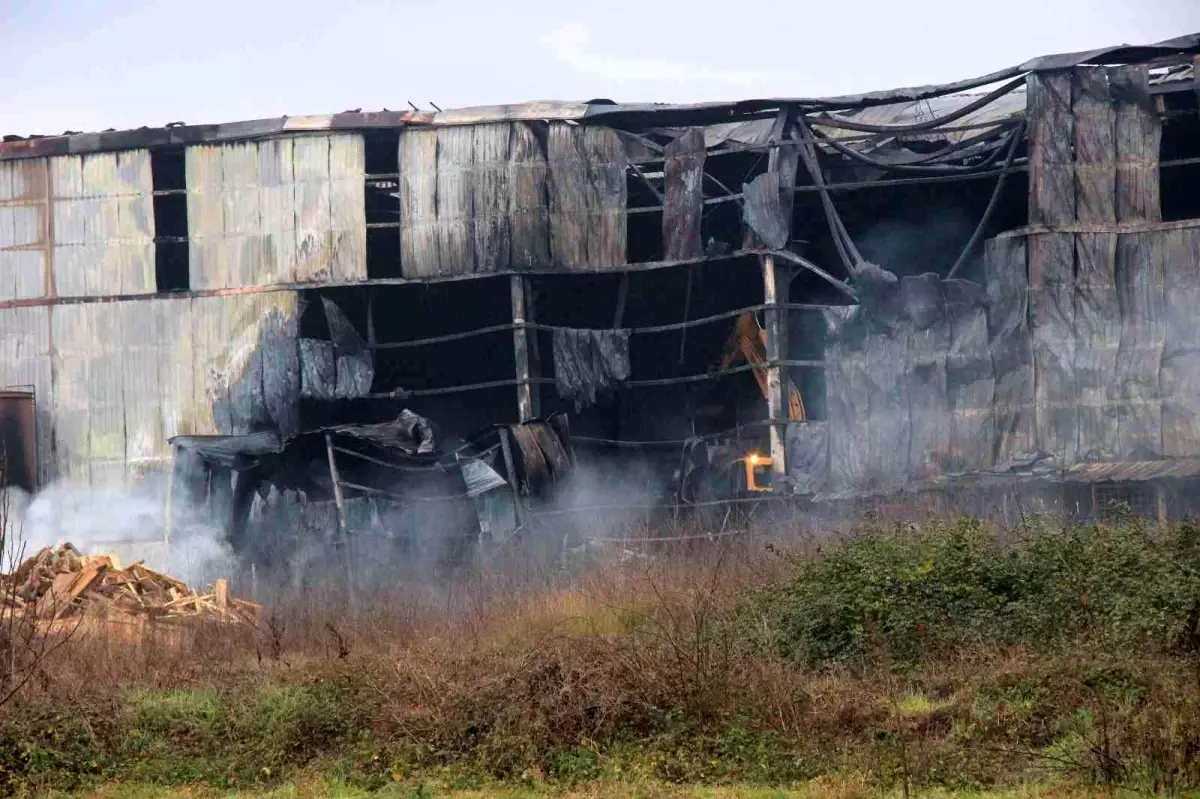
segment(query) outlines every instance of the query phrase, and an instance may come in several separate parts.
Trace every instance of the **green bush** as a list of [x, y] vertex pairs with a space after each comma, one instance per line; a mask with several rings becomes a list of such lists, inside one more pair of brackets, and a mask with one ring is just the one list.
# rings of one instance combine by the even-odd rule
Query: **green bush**
[[897, 527], [834, 546], [815, 559], [798, 562], [795, 579], [765, 595], [769, 615], [774, 618], [779, 648], [789, 656], [810, 664], [860, 661], [870, 656], [912, 661], [968, 645], [1018, 644], [1043, 647], [1085, 641], [1171, 653], [1200, 650], [1200, 532], [1188, 523], [1163, 531], [1133, 521], [1062, 529], [1036, 523], [1014, 542], [1003, 546], [976, 521], [961, 520], [927, 528]]

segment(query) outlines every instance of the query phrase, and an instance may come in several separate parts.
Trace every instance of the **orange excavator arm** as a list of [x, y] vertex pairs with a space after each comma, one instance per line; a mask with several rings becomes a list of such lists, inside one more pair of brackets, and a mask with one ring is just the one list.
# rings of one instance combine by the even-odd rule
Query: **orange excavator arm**
[[[722, 369], [728, 369], [742, 356], [752, 366], [759, 367], [766, 362], [766, 334], [751, 311], [739, 316], [735, 327], [725, 345], [720, 364]], [[806, 417], [802, 396], [790, 379], [785, 376], [788, 398], [788, 418], [793, 421], [804, 421]], [[765, 368], [751, 369], [758, 383], [764, 398], [769, 398], [768, 378]]]

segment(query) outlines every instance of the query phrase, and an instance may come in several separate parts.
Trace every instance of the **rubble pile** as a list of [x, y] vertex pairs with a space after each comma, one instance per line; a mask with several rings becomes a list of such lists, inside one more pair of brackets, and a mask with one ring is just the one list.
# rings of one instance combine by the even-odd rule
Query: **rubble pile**
[[253, 603], [229, 597], [227, 580], [217, 580], [211, 593], [194, 593], [183, 582], [148, 567], [140, 560], [123, 569], [114, 554], [85, 556], [68, 543], [55, 548], [46, 547], [24, 561], [10, 574], [0, 574], [0, 604], [22, 613], [31, 613], [40, 621], [53, 621], [96, 613], [105, 615], [122, 614], [160, 619], [202, 618], [239, 623], [255, 624], [261, 607]]

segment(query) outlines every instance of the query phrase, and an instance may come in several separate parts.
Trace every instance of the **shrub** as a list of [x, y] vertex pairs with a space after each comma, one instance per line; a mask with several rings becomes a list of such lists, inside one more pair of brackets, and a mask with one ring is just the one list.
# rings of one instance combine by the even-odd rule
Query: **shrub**
[[786, 655], [806, 663], [858, 662], [872, 655], [908, 661], [962, 647], [1011, 644], [1046, 646], [1091, 641], [1126, 647], [1146, 647], [1158, 652], [1196, 651], [1200, 642], [1200, 532], [1188, 523], [1165, 531], [1132, 521], [1059, 529], [1037, 524], [1016, 542], [1003, 546], [976, 521], [961, 520], [925, 528], [897, 527], [830, 548], [816, 559], [798, 562], [795, 577], [780, 588], [767, 590], [760, 598], [775, 621], [776, 643]]

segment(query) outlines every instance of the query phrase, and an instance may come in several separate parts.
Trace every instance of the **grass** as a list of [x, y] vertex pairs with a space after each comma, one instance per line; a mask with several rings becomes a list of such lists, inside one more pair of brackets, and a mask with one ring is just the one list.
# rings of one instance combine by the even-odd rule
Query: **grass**
[[0, 792], [17, 795], [164, 796], [890, 796], [1069, 797], [1124, 790], [1179, 795], [1200, 789], [1200, 538], [1189, 524], [1162, 530], [1129, 520], [1073, 529], [1032, 522], [1018, 532], [993, 530], [966, 519], [896, 527], [863, 526], [846, 540], [789, 552], [760, 542], [658, 552], [651, 560], [599, 564], [569, 575], [519, 564], [465, 577], [438, 590], [383, 589], [349, 607], [334, 593], [280, 594], [258, 632], [201, 626], [186, 635], [119, 642], [100, 634], [79, 635], [55, 653], [0, 719]]

